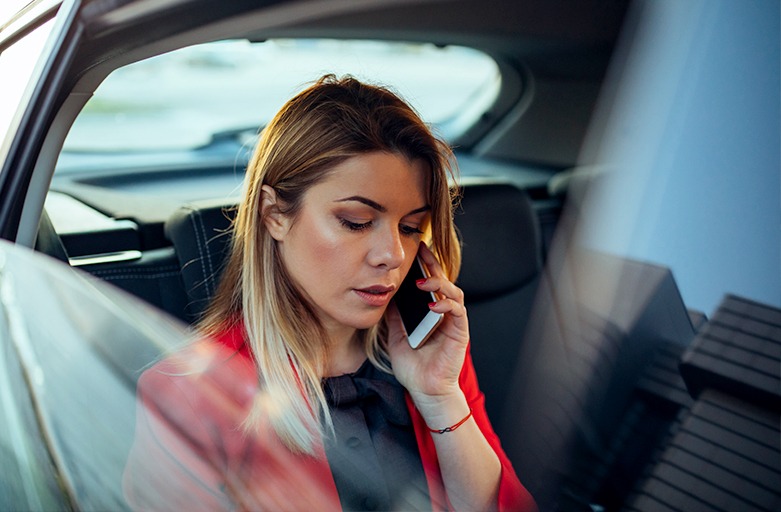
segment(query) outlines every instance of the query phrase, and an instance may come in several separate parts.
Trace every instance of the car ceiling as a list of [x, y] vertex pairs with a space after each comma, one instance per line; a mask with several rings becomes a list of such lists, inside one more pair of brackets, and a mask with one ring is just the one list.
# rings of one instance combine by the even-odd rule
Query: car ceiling
[[587, 74], [601, 76], [621, 27], [628, 2], [564, 1], [505, 1], [441, 0], [432, 2], [403, 2], [381, 5], [375, 8], [349, 11], [298, 23], [289, 27], [262, 31], [248, 37], [258, 39], [289, 35], [326, 37], [379, 38], [433, 42], [440, 45], [453, 44], [476, 47], [492, 54], [519, 59], [541, 72], [569, 75]]
[[[575, 77], [582, 76], [601, 77], [621, 28], [629, 0], [371, 0], [352, 2], [327, 0], [305, 1], [256, 1], [172, 0], [160, 2], [115, 0], [88, 2], [83, 11], [88, 36], [92, 43], [88, 51], [81, 56], [83, 68], [133, 49], [193, 30], [199, 30], [203, 40], [230, 37], [246, 37], [256, 40], [285, 36], [306, 37], [379, 38], [472, 46], [493, 54], [522, 61], [541, 73]], [[144, 24], [143, 32], [138, 30], [138, 24]], [[211, 29], [199, 29], [206, 25], [211, 25]], [[221, 25], [221, 19], [230, 21]]]

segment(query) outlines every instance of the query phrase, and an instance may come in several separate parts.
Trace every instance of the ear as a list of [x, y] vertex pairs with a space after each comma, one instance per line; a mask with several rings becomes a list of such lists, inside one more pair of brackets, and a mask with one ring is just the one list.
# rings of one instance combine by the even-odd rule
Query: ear
[[277, 195], [275, 190], [270, 185], [263, 185], [261, 189], [261, 218], [266, 228], [272, 237], [278, 241], [282, 241], [290, 228], [290, 218], [282, 212], [280, 208], [280, 200]]

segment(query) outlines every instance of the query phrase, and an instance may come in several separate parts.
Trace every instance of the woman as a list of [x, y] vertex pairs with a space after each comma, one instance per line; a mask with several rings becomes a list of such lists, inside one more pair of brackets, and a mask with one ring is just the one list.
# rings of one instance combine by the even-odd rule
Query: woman
[[[146, 371], [139, 381], [139, 407], [136, 437], [124, 476], [128, 502], [136, 508], [357, 509], [530, 509], [534, 503], [519, 482], [488, 421], [468, 351], [468, 321], [461, 290], [453, 284], [460, 264], [460, 250], [452, 220], [453, 199], [448, 184], [452, 155], [447, 145], [435, 138], [411, 108], [391, 92], [347, 78], [325, 77], [289, 101], [265, 129], [248, 169], [246, 193], [234, 223], [232, 251], [218, 291], [200, 326], [215, 341], [202, 341]], [[438, 295], [429, 308], [445, 317], [426, 344], [415, 350], [408, 345], [392, 297], [419, 253], [431, 275], [417, 286]]]

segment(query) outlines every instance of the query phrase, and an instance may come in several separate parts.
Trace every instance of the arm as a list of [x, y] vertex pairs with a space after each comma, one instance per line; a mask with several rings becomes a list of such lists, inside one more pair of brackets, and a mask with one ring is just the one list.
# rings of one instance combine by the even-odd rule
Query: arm
[[438, 400], [429, 401], [418, 399], [415, 403], [425, 422], [427, 428], [439, 429], [454, 425], [467, 416], [472, 408], [472, 416], [456, 429], [445, 433], [430, 433], [448, 500], [455, 510], [495, 510], [502, 476], [502, 467], [497, 455], [479, 428], [473, 404], [469, 403], [464, 393], [458, 393]]
[[[501, 465], [497, 456], [478, 427], [474, 414], [455, 430], [441, 434], [431, 433], [439, 467], [448, 500], [455, 510], [497, 510], [497, 500], [502, 470]], [[469, 415], [469, 404], [462, 394], [436, 403], [422, 404], [419, 400], [416, 404], [428, 428], [435, 421], [440, 421], [435, 428], [453, 425]]]

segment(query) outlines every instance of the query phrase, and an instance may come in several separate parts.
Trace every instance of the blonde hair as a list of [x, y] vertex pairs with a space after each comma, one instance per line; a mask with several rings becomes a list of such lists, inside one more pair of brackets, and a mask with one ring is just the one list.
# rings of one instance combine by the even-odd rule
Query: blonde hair
[[[332, 75], [326, 75], [286, 103], [264, 130], [247, 170], [246, 192], [234, 222], [231, 253], [217, 291], [200, 325], [201, 330], [213, 336], [243, 320], [247, 335], [247, 342], [257, 367], [260, 390], [244, 426], [249, 429], [257, 428], [262, 423], [270, 425], [288, 447], [297, 452], [312, 453], [325, 428], [332, 432], [332, 424], [321, 383], [326, 353], [326, 334], [311, 306], [296, 287], [281, 261], [276, 242], [267, 231], [263, 215], [261, 186], [271, 186], [285, 207], [284, 214], [295, 217], [306, 191], [326, 177], [333, 167], [354, 156], [379, 151], [402, 155], [411, 161], [422, 160], [429, 168], [427, 199], [431, 208], [430, 245], [449, 277], [454, 280], [459, 270], [461, 254], [452, 215], [456, 198], [455, 187], [449, 187], [448, 178], [455, 180], [455, 162], [449, 146], [434, 136], [413, 109], [388, 89], [362, 83], [351, 77], [339, 79]], [[387, 370], [387, 355], [383, 346], [385, 327], [383, 322], [359, 333], [367, 356], [374, 365]]]

